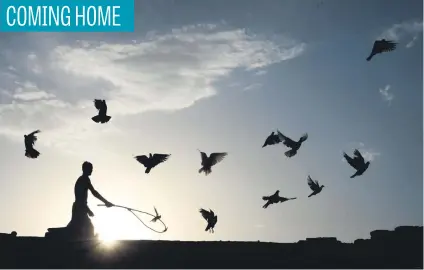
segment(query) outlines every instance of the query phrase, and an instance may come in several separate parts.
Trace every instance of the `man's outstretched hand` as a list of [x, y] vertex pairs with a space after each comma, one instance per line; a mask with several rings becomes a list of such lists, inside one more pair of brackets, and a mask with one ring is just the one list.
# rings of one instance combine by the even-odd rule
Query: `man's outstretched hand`
[[115, 205], [109, 202], [105, 202], [105, 206], [109, 208], [109, 207], [113, 207]]

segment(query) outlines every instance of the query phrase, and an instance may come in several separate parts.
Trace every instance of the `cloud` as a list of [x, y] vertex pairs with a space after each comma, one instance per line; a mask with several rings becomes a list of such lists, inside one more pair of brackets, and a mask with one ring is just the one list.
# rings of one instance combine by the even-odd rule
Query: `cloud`
[[407, 44], [406, 43], [406, 48], [410, 48], [414, 45], [416, 40], [417, 40], [419, 35], [422, 35], [423, 27], [423, 21], [415, 20], [411, 20], [400, 23], [392, 25], [392, 26], [384, 31], [378, 38], [379, 39], [383, 38], [391, 40], [398, 42], [402, 41], [405, 39], [409, 40]]
[[414, 46], [416, 41], [418, 38], [418, 36], [414, 36], [412, 40], [406, 45], [406, 48], [410, 48]]
[[247, 91], [259, 89], [262, 87], [262, 84], [258, 83], [254, 83], [254, 84], [249, 85], [245, 87], [244, 87], [243, 91]]
[[389, 93], [390, 88], [391, 90], [391, 85], [387, 85], [383, 88], [380, 88], [379, 91], [384, 101], [388, 102], [389, 107], [390, 106], [393, 99], [394, 99], [394, 95], [391, 93]]
[[[90, 118], [97, 113], [91, 101], [95, 98], [107, 99], [109, 113], [115, 117], [141, 113], [154, 110], [169, 111], [179, 110], [189, 107], [198, 101], [218, 94], [221, 90], [216, 88], [216, 82], [231, 75], [234, 70], [253, 71], [300, 56], [306, 48], [306, 44], [280, 36], [278, 42], [251, 34], [244, 29], [229, 29], [219, 25], [205, 24], [207, 25], [191, 25], [172, 30], [167, 33], [150, 32], [145, 36], [116, 39], [116, 35], [83, 35], [84, 39], [77, 39], [74, 35], [71, 39], [60, 33], [43, 33], [41, 37], [30, 34], [8, 36], [10, 42], [0, 45], [0, 55], [5, 65], [0, 71], [0, 133], [21, 139], [21, 132], [36, 129], [49, 131], [50, 140], [73, 141], [90, 136], [94, 138], [96, 134], [88, 135], [89, 128], [92, 123]], [[101, 127], [105, 131], [118, 132], [113, 122]]]
[[256, 72], [255, 75], [260, 76], [264, 75], [268, 72], [265, 70], [260, 70]]

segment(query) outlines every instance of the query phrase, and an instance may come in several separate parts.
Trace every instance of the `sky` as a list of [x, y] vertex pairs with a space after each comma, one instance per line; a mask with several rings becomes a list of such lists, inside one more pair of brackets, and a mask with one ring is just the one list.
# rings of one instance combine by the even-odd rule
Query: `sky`
[[[95, 215], [92, 219], [97, 231], [112, 238], [196, 241], [248, 241], [293, 242], [310, 237], [335, 237], [344, 242], [370, 237], [369, 232], [378, 229], [393, 229], [399, 225], [423, 225], [423, 77], [422, 1], [367, 0], [337, 1], [235, 0], [229, 1], [145, 0], [135, 2], [135, 31], [131, 33], [0, 33], [0, 214], [0, 232], [9, 233], [14, 230], [21, 236], [43, 236], [47, 228], [65, 226], [70, 221], [74, 185], [81, 172], [81, 164], [88, 160], [95, 166], [90, 180], [101, 195], [113, 203], [151, 212], [155, 205], [169, 229], [165, 234], [155, 234], [144, 227], [129, 213], [122, 209], [98, 207], [99, 201], [89, 194], [89, 205]], [[295, 157], [289, 159], [283, 155], [286, 149], [282, 144], [261, 148], [267, 136], [277, 129], [294, 140], [307, 132], [309, 137]], [[351, 155], [357, 147], [372, 164], [364, 175], [350, 180], [354, 170], [343, 159], [343, 151]], [[228, 156], [207, 176], [199, 174], [200, 156], [198, 149], [207, 152], [228, 152]], [[132, 156], [150, 153], [171, 153], [170, 158], [146, 175], [143, 167]], [[383, 36], [399, 43], [395, 51], [375, 56], [370, 62], [365, 61], [375, 40]], [[41, 129], [35, 147], [42, 155], [36, 160], [25, 158], [23, 135]], [[94, 98], [107, 100], [110, 122], [103, 125], [94, 123], [90, 118], [98, 113], [93, 104]], [[219, 216], [214, 235], [205, 231], [206, 223], [199, 213], [199, 208], [212, 209]], [[281, 196], [298, 198], [263, 210], [262, 196], [273, 194], [278, 188]], [[320, 194], [309, 198], [308, 175], [326, 186]], [[148, 224], [159, 231], [163, 227]], [[147, 222], [152, 218], [140, 215]]]

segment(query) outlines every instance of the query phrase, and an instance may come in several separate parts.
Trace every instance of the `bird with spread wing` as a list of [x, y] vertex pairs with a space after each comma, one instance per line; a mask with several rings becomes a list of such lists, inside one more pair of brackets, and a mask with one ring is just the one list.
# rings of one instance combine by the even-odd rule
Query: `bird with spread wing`
[[32, 159], [37, 158], [40, 154], [35, 148], [34, 150], [34, 145], [37, 140], [36, 134], [42, 131], [39, 130], [37, 130], [33, 132], [24, 136], [25, 152], [25, 156]]
[[208, 158], [207, 154], [199, 150], [198, 150], [201, 154], [201, 167], [198, 172], [200, 173], [204, 172], [206, 176], [212, 172], [211, 168], [215, 165], [220, 162], [226, 157], [228, 153], [224, 152], [211, 153], [209, 157]]
[[279, 135], [277, 133], [276, 135], [274, 131], [273, 131], [267, 138], [264, 143], [262, 147], [262, 148], [267, 146], [270, 145], [274, 145], [279, 143], [282, 142], [282, 141]]
[[266, 201], [267, 201], [265, 205], [263, 205], [264, 210], [265, 209], [270, 205], [276, 203], [281, 203], [289, 200], [293, 200], [297, 198], [287, 198], [279, 196], [279, 190], [277, 190], [273, 195], [269, 196], [263, 196], [262, 199]]
[[206, 210], [202, 208], [201, 207], [200, 212], [205, 220], [207, 221], [207, 225], [205, 229], [205, 231], [209, 231], [210, 233], [214, 233], [214, 228], [217, 222], [217, 216], [210, 208], [210, 212]]
[[354, 158], [349, 157], [344, 151], [343, 155], [346, 160], [349, 164], [351, 166], [356, 170], [355, 174], [354, 174], [349, 178], [354, 178], [354, 177], [362, 175], [368, 168], [370, 164], [370, 162], [369, 161], [365, 162], [365, 161], [359, 150], [355, 149], [354, 152]]
[[146, 169], [145, 172], [147, 175], [151, 170], [151, 169], [155, 167], [159, 164], [164, 162], [169, 158], [170, 154], [159, 154], [155, 153], [153, 156], [150, 152], [148, 157], [145, 155], [141, 155], [133, 157], [140, 163], [144, 165]]
[[108, 116], [107, 113], [107, 105], [105, 100], [95, 99], [94, 102], [95, 107], [98, 111], [98, 115], [95, 116], [91, 118], [94, 122], [103, 124], [109, 122], [109, 121], [111, 118], [111, 116]]
[[313, 192], [307, 197], [310, 197], [316, 195], [321, 192], [324, 187], [324, 185], [319, 186], [321, 185], [319, 183], [316, 179], [315, 181], [310, 178], [309, 174], [307, 178], [308, 184], [310, 188]]
[[278, 135], [285, 146], [286, 146], [292, 149], [290, 150], [285, 152], [285, 155], [290, 158], [297, 154], [297, 152], [301, 146], [303, 142], [307, 140], [308, 138], [308, 134], [306, 133], [297, 141], [295, 141], [284, 135], [279, 131], [277, 130]]
[[155, 213], [155, 217], [151, 220], [151, 222], [155, 222], [160, 219], [161, 219], [161, 214], [160, 216], [155, 206], [154, 208]]
[[383, 53], [384, 52], [388, 52], [392, 51], [396, 49], [397, 43], [389, 40], [381, 39], [382, 40], [377, 40], [374, 42], [372, 50], [370, 54], [366, 59], [368, 61], [369, 61], [377, 54]]

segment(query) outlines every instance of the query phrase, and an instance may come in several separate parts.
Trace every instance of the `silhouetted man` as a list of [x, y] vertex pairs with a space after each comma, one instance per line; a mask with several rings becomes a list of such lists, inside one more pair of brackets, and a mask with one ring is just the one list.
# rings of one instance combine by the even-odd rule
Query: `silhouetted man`
[[72, 230], [72, 235], [84, 239], [94, 237], [94, 228], [89, 217], [95, 216], [89, 208], [87, 204], [88, 190], [90, 190], [94, 197], [100, 200], [108, 207], [112, 207], [114, 205], [101, 196], [94, 188], [91, 183], [90, 176], [93, 170], [93, 165], [89, 162], [85, 161], [82, 165], [82, 169], [83, 173], [76, 182], [74, 189], [75, 197], [75, 201], [72, 207], [72, 218], [70, 222], [67, 227]]

